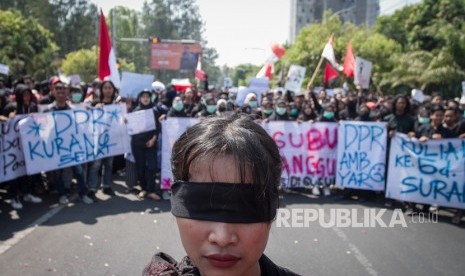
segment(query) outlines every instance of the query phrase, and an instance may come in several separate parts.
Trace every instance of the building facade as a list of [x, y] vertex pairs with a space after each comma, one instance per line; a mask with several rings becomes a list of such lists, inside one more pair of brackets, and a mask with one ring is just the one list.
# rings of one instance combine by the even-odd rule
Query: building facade
[[357, 25], [366, 24], [373, 27], [380, 12], [379, 0], [291, 0], [290, 31], [290, 35], [289, 39], [292, 44], [302, 28], [303, 27], [312, 23], [321, 22], [323, 18], [324, 11], [331, 9], [333, 13], [339, 15], [343, 22], [351, 22]]

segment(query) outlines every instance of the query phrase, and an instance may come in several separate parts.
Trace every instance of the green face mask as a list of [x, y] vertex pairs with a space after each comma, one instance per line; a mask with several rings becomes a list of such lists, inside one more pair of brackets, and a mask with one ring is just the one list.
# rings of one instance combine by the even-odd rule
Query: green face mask
[[210, 114], [214, 113], [215, 111], [216, 113], [217, 106], [215, 105], [207, 105], [207, 112]]
[[430, 123], [430, 119], [426, 117], [422, 117], [418, 116], [418, 122], [421, 124], [428, 124]]
[[82, 96], [82, 94], [78, 93], [73, 93], [72, 96], [72, 101], [73, 103], [77, 103], [81, 102]]
[[329, 119], [329, 120], [334, 118], [334, 112], [325, 111], [323, 114], [323, 117], [327, 119]]
[[277, 107], [276, 109], [276, 113], [281, 116], [285, 114], [286, 112], [286, 108]]
[[254, 108], [256, 108], [258, 105], [257, 101], [249, 101], [248, 103], [249, 107]]
[[291, 109], [290, 114], [291, 117], [297, 117], [298, 113], [298, 110], [296, 109]]
[[157, 95], [152, 95], [151, 100], [153, 104], [156, 100], [157, 98]]
[[273, 111], [272, 109], [264, 109], [263, 112], [265, 115], [271, 115]]
[[179, 112], [183, 110], [184, 106], [182, 102], [178, 102], [178, 103], [173, 104], [173, 108], [174, 110]]

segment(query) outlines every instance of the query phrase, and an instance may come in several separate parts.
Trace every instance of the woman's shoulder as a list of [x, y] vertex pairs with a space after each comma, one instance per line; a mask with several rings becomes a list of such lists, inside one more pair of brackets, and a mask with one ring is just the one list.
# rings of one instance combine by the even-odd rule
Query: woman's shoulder
[[193, 265], [188, 257], [184, 257], [182, 261], [179, 263], [166, 253], [161, 252], [155, 254], [152, 258], [150, 262], [146, 266], [143, 271], [142, 275], [145, 276], [166, 275], [167, 276], [200, 276], [198, 269]]
[[259, 261], [261, 271], [261, 275], [264, 276], [299, 276], [299, 274], [297, 274], [285, 268], [279, 266], [273, 263], [267, 256], [263, 254]]

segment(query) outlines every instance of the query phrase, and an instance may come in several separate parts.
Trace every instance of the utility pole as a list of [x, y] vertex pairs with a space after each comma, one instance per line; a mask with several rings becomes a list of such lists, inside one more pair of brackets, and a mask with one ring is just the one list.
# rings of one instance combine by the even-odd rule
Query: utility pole
[[111, 34], [112, 38], [112, 48], [115, 54], [115, 56], [117, 55], [116, 48], [116, 39], [117, 41], [116, 34], [116, 19], [115, 17], [116, 11], [114, 7], [111, 11], [111, 18], [112, 30]]

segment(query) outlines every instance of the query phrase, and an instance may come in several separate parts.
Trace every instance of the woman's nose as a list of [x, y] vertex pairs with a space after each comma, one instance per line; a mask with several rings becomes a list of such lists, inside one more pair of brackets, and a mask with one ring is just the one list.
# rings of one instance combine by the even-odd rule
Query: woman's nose
[[225, 247], [227, 246], [236, 244], [239, 240], [239, 238], [236, 229], [237, 228], [235, 225], [226, 223], [215, 223], [211, 229], [208, 238], [209, 243], [214, 243], [221, 247]]

